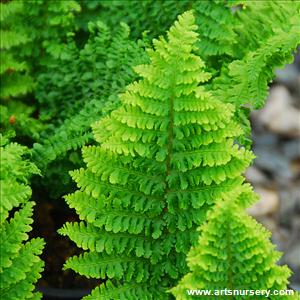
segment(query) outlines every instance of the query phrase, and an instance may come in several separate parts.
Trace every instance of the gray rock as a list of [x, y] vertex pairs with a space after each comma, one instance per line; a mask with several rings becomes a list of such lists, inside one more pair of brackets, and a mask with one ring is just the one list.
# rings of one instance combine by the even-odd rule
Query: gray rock
[[256, 157], [254, 162], [255, 166], [265, 171], [266, 171], [280, 183], [284, 183], [288, 182], [293, 178], [293, 174], [291, 169], [289, 160], [285, 157], [275, 148], [271, 146], [255, 146], [253, 150]]
[[260, 200], [253, 205], [253, 206], [248, 209], [248, 213], [253, 216], [256, 217], [261, 217], [267, 215], [271, 215], [277, 212], [279, 208], [279, 196], [277, 192], [273, 190], [267, 189], [263, 187], [255, 187], [254, 189], [256, 193], [260, 196]]
[[280, 200], [279, 213], [279, 218], [281, 223], [290, 225], [291, 227], [292, 218], [294, 214], [300, 213], [300, 185], [291, 185], [285, 189], [279, 191]]
[[293, 137], [300, 137], [300, 109], [296, 109], [293, 105], [293, 99], [290, 94], [288, 90], [283, 86], [276, 86], [271, 88], [269, 97], [264, 108], [259, 111], [255, 112], [255, 119], [268, 128], [273, 132], [284, 136]]
[[291, 248], [286, 254], [284, 258], [285, 262], [294, 270], [296, 270], [300, 269], [300, 242], [299, 242]]
[[251, 166], [246, 170], [245, 174], [245, 178], [246, 176], [247, 181], [255, 185], [260, 184], [264, 184], [269, 182], [269, 181], [265, 174], [260, 170], [256, 167], [255, 166]]
[[264, 131], [259, 133], [259, 134], [254, 132], [252, 135], [252, 137], [256, 146], [274, 146], [278, 144], [279, 140], [279, 136], [269, 131], [264, 130]]
[[300, 139], [296, 139], [287, 142], [283, 144], [282, 148], [284, 156], [292, 160], [295, 159], [300, 158]]
[[286, 65], [284, 69], [280, 69], [276, 70], [276, 81], [277, 81], [292, 88], [297, 87], [298, 84], [297, 83], [299, 79], [299, 71], [294, 63], [289, 65]]

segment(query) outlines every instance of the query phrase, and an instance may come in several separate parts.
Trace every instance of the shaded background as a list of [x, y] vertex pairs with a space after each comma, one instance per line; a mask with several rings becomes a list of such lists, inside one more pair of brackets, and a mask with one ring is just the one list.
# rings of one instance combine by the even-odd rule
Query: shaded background
[[256, 192], [260, 195], [260, 201], [247, 211], [272, 232], [272, 240], [276, 244], [278, 249], [284, 253], [280, 263], [288, 264], [294, 273], [291, 279], [293, 288], [300, 290], [300, 52], [298, 48], [294, 63], [285, 67], [286, 68], [277, 71], [277, 76], [270, 89], [269, 96], [264, 108], [253, 112], [251, 116], [253, 139], [253, 150], [256, 156], [254, 163], [246, 172], [246, 177], [248, 181], [252, 183]]

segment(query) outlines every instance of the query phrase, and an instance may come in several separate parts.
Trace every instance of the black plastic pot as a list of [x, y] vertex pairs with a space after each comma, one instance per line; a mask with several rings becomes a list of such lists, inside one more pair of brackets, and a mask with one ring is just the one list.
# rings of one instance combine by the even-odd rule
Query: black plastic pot
[[37, 287], [37, 291], [41, 292], [43, 295], [43, 300], [79, 300], [90, 293], [91, 291], [92, 290], [80, 289], [63, 289], [47, 287]]

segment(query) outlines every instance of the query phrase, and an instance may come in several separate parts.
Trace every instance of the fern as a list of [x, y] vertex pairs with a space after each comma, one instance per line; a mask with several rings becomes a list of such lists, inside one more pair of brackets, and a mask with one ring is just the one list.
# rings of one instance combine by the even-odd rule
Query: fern
[[[80, 166], [80, 164], [70, 164], [68, 157], [72, 152], [87, 144], [92, 142], [91, 124], [98, 120], [100, 116], [106, 114], [119, 104], [118, 93], [123, 90], [124, 86], [137, 77], [134, 73], [131, 66], [146, 61], [143, 42], [135, 43], [129, 39], [129, 28], [123, 23], [117, 34], [112, 35], [107, 27], [99, 22], [90, 24], [90, 37], [83, 49], [78, 49], [71, 39], [68, 44], [68, 56], [58, 61], [51, 67], [51, 71], [40, 75], [37, 93], [38, 99], [45, 102], [45, 109], [41, 111], [45, 118], [52, 118], [53, 129], [45, 132], [46, 138], [40, 143], [34, 144], [34, 160], [43, 171], [47, 166], [47, 171], [44, 182], [47, 187], [50, 182], [56, 181], [58, 177], [67, 177], [61, 188], [55, 184], [56, 197], [62, 194], [69, 177], [67, 171], [59, 172], [62, 168], [57, 169], [58, 164], [65, 165], [70, 170]], [[50, 107], [49, 103], [54, 103]]]
[[28, 94], [33, 92], [36, 86], [35, 80], [38, 71], [49, 62], [50, 58], [59, 56], [63, 49], [57, 49], [68, 30], [75, 28], [73, 11], [81, 9], [75, 1], [46, 1], [42, 0], [24, 1], [22, 0], [18, 1], [14, 0], [0, 4], [1, 12], [1, 66], [0, 70], [1, 88], [0, 96], [1, 100], [1, 125], [3, 132], [12, 129], [16, 131], [17, 137], [22, 136], [29, 136], [35, 140], [39, 139], [39, 134], [43, 128], [42, 124], [32, 115], [36, 112], [37, 107], [32, 98]]
[[45, 126], [37, 119], [32, 117], [35, 112], [35, 108], [25, 104], [19, 101], [9, 100], [6, 106], [0, 105], [1, 128], [1, 132], [6, 133], [4, 132], [11, 131], [15, 132], [17, 137], [20, 138], [25, 136], [30, 137], [34, 139], [38, 139], [40, 137], [39, 133], [43, 130]]
[[147, 31], [150, 37], [156, 37], [165, 32], [175, 20], [178, 15], [189, 9], [193, 8], [195, 13], [196, 20], [196, 24], [199, 25], [198, 30], [199, 38], [202, 42], [198, 44], [200, 56], [205, 59], [207, 63], [210, 63], [209, 59], [220, 61], [222, 56], [223, 60], [228, 56], [233, 56], [236, 33], [234, 33], [232, 28], [236, 21], [228, 3], [233, 1], [192, 1], [188, 0], [178, 1], [174, 0], [162, 1], [163, 0], [155, 1], [148, 0], [144, 1], [132, 0], [95, 1], [91, 2], [82, 0], [80, 3], [82, 7], [83, 18], [88, 14], [93, 20], [98, 19], [103, 21], [111, 27], [116, 28], [120, 22], [126, 22], [132, 29], [132, 36], [135, 38], [140, 37], [144, 31]]
[[191, 272], [184, 276], [178, 285], [170, 291], [179, 299], [189, 299], [192, 297], [186, 292], [189, 290], [199, 289], [211, 290], [211, 296], [202, 296], [203, 299], [229, 299], [248, 299], [252, 296], [224, 296], [212, 296], [215, 290], [231, 290], [231, 294], [235, 290], [269, 290], [271, 294], [267, 299], [299, 299], [296, 292], [293, 296], [273, 296], [273, 291], [287, 290], [288, 278], [291, 273], [287, 266], [280, 266], [276, 264], [280, 257], [280, 253], [274, 250], [274, 247], [269, 240], [270, 234], [262, 225], [257, 223], [254, 219], [247, 215], [243, 209], [239, 206], [241, 189], [237, 187], [237, 190], [225, 194], [218, 201], [214, 208], [209, 214], [208, 221], [199, 229], [201, 233], [198, 244], [190, 250], [187, 259]]
[[72, 12], [80, 9], [80, 6], [74, 1], [63, 1], [49, 2], [42, 0], [24, 1], [22, 0], [18, 1], [14, 0], [6, 3], [1, 3], [1, 25], [1, 82], [3, 86], [1, 90], [1, 98], [22, 95], [32, 91], [34, 87], [33, 74], [41, 65], [46, 63], [50, 56], [44, 53], [51, 53], [54, 57], [58, 57], [63, 50], [60, 45], [60, 39], [62, 39], [68, 30], [74, 28], [74, 16]]
[[28, 37], [28, 41], [25, 46], [19, 49], [18, 50], [17, 55], [29, 61], [33, 72], [40, 71], [41, 66], [47, 65], [52, 58], [52, 57], [59, 58], [64, 52], [62, 41], [66, 39], [67, 32], [75, 30], [75, 14], [80, 11], [80, 7], [75, 0], [63, 1], [56, 1], [36, 0], [28, 1], [22, 0], [18, 1], [14, 0], [10, 3], [19, 2], [24, 6], [21, 14], [12, 17], [12, 23], [24, 28]]
[[[1, 173], [0, 196], [1, 200], [0, 205], [0, 251], [1, 255], [0, 268], [0, 298], [9, 300], [26, 299], [41, 299], [40, 293], [33, 293], [34, 288], [34, 284], [39, 278], [44, 265], [38, 256], [41, 252], [45, 242], [39, 238], [28, 240], [28, 233], [31, 229], [30, 225], [33, 221], [31, 217], [34, 203], [28, 201], [31, 195], [31, 190], [28, 184], [28, 177], [32, 174], [38, 174], [39, 172], [35, 165], [23, 157], [27, 151], [26, 147], [20, 145], [15, 143], [8, 143], [1, 135], [1, 160], [0, 169]], [[12, 217], [12, 208], [15, 211]]]
[[214, 96], [234, 104], [237, 108], [235, 115], [236, 120], [243, 124], [244, 135], [239, 138], [239, 142], [247, 146], [251, 146], [249, 116], [250, 110], [262, 107], [266, 98], [269, 84], [275, 75], [274, 70], [292, 61], [292, 53], [299, 43], [299, 24], [298, 20], [299, 12], [299, 1], [284, 2], [280, 1], [262, 1], [258, 2], [245, 0], [177, 1], [169, 1], [145, 1], [141, 4], [134, 1], [99, 1], [91, 3], [81, 2], [84, 11], [94, 12], [94, 17], [98, 16], [105, 20], [114, 27], [119, 21], [124, 21], [134, 28], [133, 36], [140, 36], [142, 31], [148, 29], [151, 36], [157, 36], [165, 30], [173, 21], [176, 15], [183, 12], [188, 8], [193, 8], [198, 26], [199, 41], [197, 45], [199, 49], [198, 55], [204, 60], [212, 73], [211, 81], [213, 85], [208, 88], [215, 90]]
[[[138, 61], [137, 57], [142, 55], [142, 51], [133, 41], [129, 40], [129, 28], [123, 23], [116, 34], [112, 34], [107, 26], [100, 22], [89, 24], [89, 38], [82, 50], [75, 44], [74, 34], [70, 34], [68, 43], [62, 45], [65, 49], [64, 56], [59, 59], [52, 62], [45, 71], [38, 76], [37, 98], [41, 106], [41, 113], [43, 118], [49, 120], [56, 126], [61, 124], [67, 119], [78, 113], [78, 110], [82, 109], [85, 103], [95, 98], [100, 102], [109, 102], [98, 98], [101, 94], [105, 94], [105, 98], [110, 89], [119, 89], [124, 86], [133, 72], [129, 67], [133, 61]], [[116, 72], [119, 77], [115, 79]]]
[[[233, 103], [237, 108], [235, 116], [238, 121], [243, 125], [244, 135], [240, 137], [239, 141], [246, 146], [251, 146], [251, 130], [249, 120], [250, 110], [262, 108], [268, 93], [268, 86], [275, 76], [275, 70], [293, 61], [293, 54], [300, 43], [299, 32], [300, 29], [298, 20], [299, 18], [300, 6], [299, 2], [264, 1], [259, 2], [245, 1], [245, 9], [237, 13], [239, 24], [233, 28], [238, 37], [236, 45], [238, 56], [230, 63], [223, 68], [221, 74], [214, 78], [212, 86], [214, 96], [219, 99], [226, 102]], [[245, 50], [241, 49], [244, 45], [248, 45]], [[264, 24], [262, 30], [260, 24]], [[266, 19], [266, 15], [271, 16]]]
[[28, 73], [28, 67], [24, 61], [18, 61], [11, 52], [11, 48], [18, 46], [23, 46], [29, 39], [23, 27], [12, 26], [11, 16], [21, 13], [24, 5], [20, 2], [10, 2], [8, 3], [0, 3], [1, 15], [1, 42], [0, 46], [1, 56], [1, 67], [0, 71], [1, 81], [1, 92], [0, 97], [5, 98], [13, 96], [23, 95], [32, 90], [34, 85], [32, 79]]
[[[207, 64], [212, 70], [214, 74], [211, 79], [215, 97], [232, 103], [238, 107], [235, 114], [236, 120], [244, 125], [245, 134], [238, 139], [244, 145], [252, 144], [249, 139], [250, 133], [249, 114], [250, 110], [243, 105], [251, 101], [255, 103], [262, 103], [266, 97], [268, 84], [274, 73], [273, 69], [278, 66], [287, 63], [291, 57], [290, 53], [297, 43], [297, 27], [292, 25], [296, 21], [284, 22], [294, 11], [290, 5], [285, 8], [279, 3], [258, 5], [257, 7], [246, 1], [206, 1], [194, 4], [196, 19], [200, 41], [197, 45], [199, 49], [197, 54], [204, 58]], [[128, 29], [118, 33], [114, 47], [110, 46], [111, 40], [109, 31], [104, 25], [90, 25], [90, 39], [83, 50], [79, 51], [74, 42], [70, 41], [63, 57], [50, 67], [51, 72], [44, 73], [39, 77], [38, 98], [45, 109], [42, 108], [42, 116], [47, 119], [52, 118], [52, 122], [62, 124], [53, 134], [46, 132], [48, 137], [42, 145], [36, 144], [35, 156], [40, 167], [46, 167], [48, 163], [60, 157], [65, 156], [67, 152], [87, 144], [91, 137], [89, 126], [96, 119], [103, 109], [104, 99], [109, 97], [114, 101], [118, 101], [116, 96], [111, 95], [111, 89], [116, 89], [116, 95], [121, 89], [119, 85], [123, 86], [134, 78], [128, 66], [138, 63], [134, 59], [121, 70], [118, 67], [124, 65], [124, 60], [117, 63], [121, 56], [115, 57], [115, 53], [127, 49]], [[262, 18], [269, 9], [276, 16], [277, 11], [281, 10], [281, 15], [277, 22], [272, 18], [276, 26], [266, 21], [265, 32], [261, 44], [257, 34], [253, 34], [250, 53], [239, 48], [240, 44], [250, 37], [258, 22], [263, 22]], [[132, 2], [117, 2], [105, 3], [97, 2], [92, 4], [83, 2], [83, 6], [96, 8], [102, 5], [104, 9], [112, 10], [117, 9], [121, 15], [114, 15], [117, 21], [124, 20], [132, 24], [133, 20], [121, 17], [128, 9], [134, 16]], [[146, 8], [156, 11], [164, 11], [164, 3], [157, 2], [149, 8], [149, 2], [144, 2], [140, 8], [145, 15]], [[229, 7], [243, 2], [246, 8], [234, 14]], [[131, 41], [130, 44], [134, 48], [127, 53], [135, 57], [144, 56]], [[180, 10], [177, 1], [168, 1], [165, 7], [173, 7], [175, 11]], [[98, 78], [91, 83], [91, 79], [100, 77], [108, 78], [102, 85]], [[93, 102], [87, 101], [86, 106], [82, 106], [82, 99], [98, 99]], [[111, 74], [120, 73], [121, 80], [111, 76]], [[96, 43], [101, 43], [103, 47], [95, 49]], [[128, 73], [128, 80], [124, 81], [122, 77]], [[221, 65], [224, 70], [220, 75]], [[263, 43], [269, 37], [270, 41]], [[291, 28], [291, 33], [286, 33]], [[100, 92], [102, 97], [99, 102]]]
[[[96, 278], [108, 278], [112, 280], [106, 288], [95, 289], [87, 299], [116, 299], [120, 289], [130, 299], [167, 299], [163, 291], [175, 283], [187, 270], [185, 256], [191, 245], [197, 241], [196, 227], [205, 220], [207, 212], [222, 192], [231, 190], [242, 183], [243, 179], [240, 175], [254, 157], [251, 153], [235, 145], [233, 139], [241, 133], [241, 129], [232, 119], [234, 107], [214, 99], [202, 86], [210, 78], [210, 74], [204, 71], [204, 62], [195, 54], [197, 38], [193, 15], [189, 12], [182, 15], [168, 33], [168, 42], [163, 38], [154, 41], [155, 50], [148, 50], [151, 64], [135, 67], [136, 72], [144, 78], [128, 86], [125, 92], [121, 96], [122, 106], [93, 126], [94, 137], [101, 146], [88, 146], [83, 149], [83, 158], [88, 168], [74, 171], [70, 173], [80, 189], [65, 198], [71, 208], [75, 208], [82, 222], [78, 223], [68, 223], [60, 230], [61, 234], [67, 235], [80, 247], [89, 251], [78, 257], [72, 257], [66, 263], [65, 268], [71, 268], [84, 276]], [[251, 198], [245, 197], [245, 205]]]
[[[100, 20], [107, 24], [110, 28], [116, 28], [122, 22], [126, 22], [132, 30], [132, 38], [141, 38], [143, 31], [148, 31], [150, 36], [153, 37], [163, 33], [167, 29], [168, 29], [175, 20], [177, 15], [187, 10], [191, 5], [192, 1], [188, 0], [180, 0], [182, 1], [170, 0], [166, 1], [160, 0], [153, 1], [149, 0], [140, 1], [136, 0], [113, 0], [109, 1], [101, 0], [94, 1], [80, 0], [79, 2], [82, 8], [83, 19], [92, 17], [92, 20]], [[82, 14], [78, 18], [78, 22], [82, 25]]]
[[[300, 6], [299, 2], [291, 2], [285, 3], [278, 1], [264, 1], [257, 4], [251, 2], [247, 3], [247, 10], [239, 15], [244, 26], [250, 26], [250, 31], [242, 30], [239, 32], [240, 36], [240, 44], [244, 45], [247, 44], [251, 50], [241, 59], [235, 60], [229, 64], [228, 69], [226, 68], [219, 78], [215, 79], [215, 83], [214, 88], [218, 97], [222, 97], [224, 100], [238, 105], [245, 104], [250, 104], [254, 109], [258, 109], [262, 107], [266, 98], [268, 90], [268, 85], [275, 75], [275, 68], [282, 67], [287, 63], [293, 62], [293, 52], [300, 43], [298, 15], [300, 11]], [[271, 10], [274, 17], [267, 21], [263, 29], [264, 33], [262, 35], [260, 28], [257, 24], [261, 22], [267, 10]], [[267, 22], [271, 22], [270, 26]], [[251, 34], [251, 41], [249, 35]]]

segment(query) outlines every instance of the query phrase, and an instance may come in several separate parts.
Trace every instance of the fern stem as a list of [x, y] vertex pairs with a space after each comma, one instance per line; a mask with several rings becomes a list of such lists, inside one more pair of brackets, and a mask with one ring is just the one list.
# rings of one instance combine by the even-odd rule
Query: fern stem
[[170, 175], [171, 167], [171, 158], [173, 150], [173, 139], [174, 115], [174, 97], [173, 94], [170, 98], [169, 104], [170, 114], [170, 119], [168, 131], [168, 151], [166, 161], [166, 176], [168, 176]]

